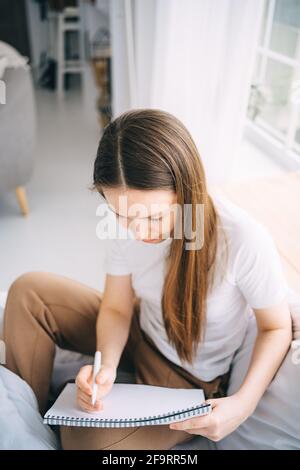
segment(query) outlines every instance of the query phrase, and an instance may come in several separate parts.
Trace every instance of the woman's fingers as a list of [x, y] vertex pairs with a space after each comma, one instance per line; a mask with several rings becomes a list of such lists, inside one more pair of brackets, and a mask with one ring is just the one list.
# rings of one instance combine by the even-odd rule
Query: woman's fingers
[[207, 438], [211, 440], [214, 440], [213, 435], [210, 428], [204, 427], [206, 428], [199, 428], [187, 430], [184, 431], [190, 434], [200, 435]]
[[[92, 405], [92, 401], [91, 397], [83, 392], [79, 389], [78, 390], [77, 396], [79, 400], [80, 399], [88, 405]], [[101, 403], [102, 405], [101, 399], [100, 401], [97, 397], [96, 403]]]
[[103, 403], [99, 400], [96, 401], [95, 405], [92, 405], [91, 398], [88, 396], [83, 392], [78, 389], [77, 396], [77, 400], [79, 404], [84, 410], [93, 411], [98, 411], [102, 409], [103, 409]]
[[103, 408], [99, 406], [96, 406], [88, 405], [80, 400], [78, 402], [79, 406], [83, 411], [88, 412], [92, 412], [99, 411]]
[[211, 424], [212, 419], [210, 414], [208, 415], [202, 416], [189, 419], [178, 422], [173, 423], [170, 425], [171, 429], [182, 430], [187, 430], [195, 428], [199, 429], [202, 428], [208, 428]]
[[81, 400], [83, 399], [78, 399], [78, 403], [80, 407], [81, 408], [85, 411], [91, 411], [95, 412], [96, 411], [100, 411], [103, 409], [103, 405], [99, 402], [96, 402], [94, 406], [90, 403], [86, 403], [88, 402]]
[[96, 379], [97, 389], [97, 401], [94, 407], [91, 402], [92, 394], [92, 390], [93, 366], [88, 365], [81, 368], [77, 376], [75, 381], [77, 386], [78, 395], [78, 402], [80, 402], [80, 406], [87, 411], [92, 411], [99, 410], [103, 408], [103, 404], [100, 399], [107, 395], [112, 387], [115, 379], [116, 373], [114, 368], [104, 366], [97, 375]]
[[77, 376], [75, 381], [77, 386], [88, 395], [92, 396], [92, 389], [91, 385], [92, 377], [92, 367], [88, 365], [81, 368]]

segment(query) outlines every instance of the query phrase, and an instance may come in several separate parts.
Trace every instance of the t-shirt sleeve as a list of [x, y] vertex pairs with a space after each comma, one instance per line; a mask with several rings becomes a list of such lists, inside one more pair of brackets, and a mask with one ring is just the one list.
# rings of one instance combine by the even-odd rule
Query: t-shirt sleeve
[[124, 248], [121, 244], [122, 240], [116, 239], [110, 239], [106, 241], [108, 244], [105, 257], [104, 264], [105, 272], [108, 274], [117, 275], [121, 275], [130, 274], [131, 272], [124, 252]]
[[288, 291], [288, 284], [284, 275], [280, 256], [274, 241], [266, 227], [256, 221], [242, 227], [238, 236], [239, 241], [236, 253], [234, 267], [235, 281], [247, 302], [253, 308], [266, 308], [274, 306], [282, 301], [286, 298]]

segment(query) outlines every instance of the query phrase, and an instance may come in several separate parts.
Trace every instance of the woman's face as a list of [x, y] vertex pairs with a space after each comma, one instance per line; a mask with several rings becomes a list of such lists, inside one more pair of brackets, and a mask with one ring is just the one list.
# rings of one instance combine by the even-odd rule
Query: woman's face
[[135, 239], [148, 243], [159, 243], [164, 239], [172, 236], [175, 220], [177, 204], [176, 193], [170, 190], [145, 190], [113, 188], [102, 189], [104, 196], [109, 207], [114, 213], [119, 223], [124, 227], [132, 231], [134, 235]]

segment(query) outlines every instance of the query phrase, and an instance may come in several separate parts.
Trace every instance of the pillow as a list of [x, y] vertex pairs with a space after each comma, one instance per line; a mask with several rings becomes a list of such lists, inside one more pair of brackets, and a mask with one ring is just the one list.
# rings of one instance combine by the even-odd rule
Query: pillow
[[[49, 426], [44, 425], [42, 418], [39, 412], [36, 398], [34, 393], [30, 386], [16, 374], [0, 365], [0, 450], [18, 450], [22, 449], [31, 450], [54, 450], [60, 447], [56, 436]], [[2, 334], [2, 329], [3, 313], [6, 297], [6, 293], [0, 293], [0, 341]]]
[[43, 424], [43, 420], [39, 412], [36, 398], [30, 386], [17, 375], [0, 365], [0, 427], [1, 431], [0, 438], [0, 450], [54, 450], [59, 448], [59, 444], [55, 435], [51, 428]]

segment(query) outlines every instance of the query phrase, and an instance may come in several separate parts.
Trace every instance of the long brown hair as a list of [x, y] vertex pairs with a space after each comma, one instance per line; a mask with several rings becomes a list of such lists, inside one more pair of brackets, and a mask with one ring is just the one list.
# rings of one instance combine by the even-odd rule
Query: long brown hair
[[102, 193], [104, 187], [120, 187], [143, 190], [166, 189], [175, 191], [178, 204], [183, 208], [185, 204], [191, 204], [194, 221], [196, 204], [204, 204], [204, 242], [201, 249], [186, 250], [184, 237], [173, 238], [167, 260], [168, 269], [165, 278], [161, 303], [165, 328], [169, 341], [175, 348], [181, 360], [192, 362], [200, 341], [204, 338], [206, 319], [206, 298], [212, 281], [217, 249], [217, 213], [207, 189], [205, 174], [197, 148], [188, 130], [177, 118], [167, 112], [156, 109], [136, 109], [125, 112], [106, 126], [100, 141], [94, 165], [93, 182], [92, 188]]

